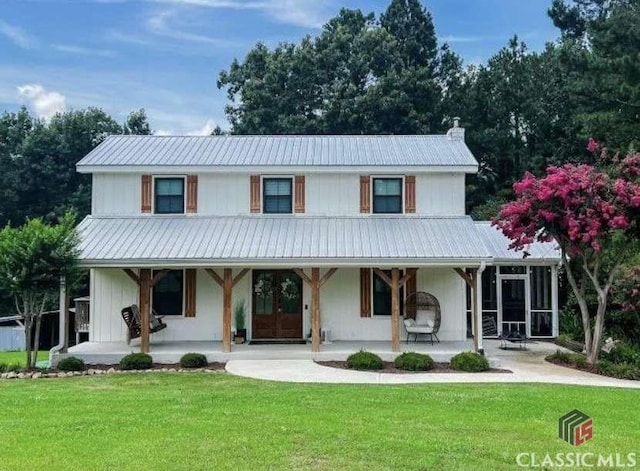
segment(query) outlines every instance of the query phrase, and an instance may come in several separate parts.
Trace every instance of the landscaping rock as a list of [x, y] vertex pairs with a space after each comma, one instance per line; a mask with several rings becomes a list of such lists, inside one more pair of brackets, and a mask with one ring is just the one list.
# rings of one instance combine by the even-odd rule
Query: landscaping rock
[[59, 378], [63, 378], [66, 377], [66, 373], [62, 372], [58, 372], [60, 373], [57, 373], [57, 377]]
[[38, 379], [42, 377], [43, 375], [43, 373], [39, 372], [35, 372], [34, 374], [33, 372], [32, 379]]
[[109, 368], [106, 372], [106, 374], [112, 374], [116, 372], [116, 370], [112, 367], [113, 368]]

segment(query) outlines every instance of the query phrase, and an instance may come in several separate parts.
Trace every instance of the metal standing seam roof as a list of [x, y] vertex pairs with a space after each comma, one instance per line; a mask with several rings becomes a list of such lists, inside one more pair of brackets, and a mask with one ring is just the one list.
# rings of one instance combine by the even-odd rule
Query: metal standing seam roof
[[524, 251], [517, 251], [508, 248], [511, 242], [498, 228], [492, 226], [490, 222], [483, 221], [475, 223], [478, 232], [495, 261], [510, 262], [520, 261], [526, 263], [546, 261], [551, 262], [559, 262], [561, 258], [557, 244], [553, 243], [543, 243], [537, 242], [532, 244], [527, 248], [528, 256], [523, 259]]
[[164, 266], [190, 264], [195, 266], [281, 264], [293, 263], [299, 265], [325, 262], [338, 266], [356, 265], [367, 262], [387, 264], [403, 260], [411, 263], [450, 264], [462, 261], [488, 261], [491, 255], [476, 232], [476, 226], [469, 217], [443, 218], [413, 217], [323, 217], [305, 216], [269, 217], [242, 216], [100, 217], [88, 216], [78, 227], [81, 243], [81, 263], [86, 266], [136, 267], [141, 265]]
[[464, 142], [444, 135], [355, 135], [333, 136], [138, 136], [114, 135], [108, 137], [77, 164], [78, 171], [107, 171], [115, 167], [157, 166], [162, 167], [258, 167], [262, 166], [277, 167], [387, 167], [402, 166], [435, 167], [458, 166], [477, 169], [478, 163]]

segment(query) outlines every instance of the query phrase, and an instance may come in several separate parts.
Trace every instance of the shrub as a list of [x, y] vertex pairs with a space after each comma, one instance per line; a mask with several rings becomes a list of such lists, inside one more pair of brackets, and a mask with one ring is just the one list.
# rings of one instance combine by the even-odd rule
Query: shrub
[[598, 369], [601, 374], [621, 379], [640, 380], [640, 367], [637, 365], [624, 362], [620, 363], [615, 363], [605, 360], [601, 360], [597, 365]]
[[23, 365], [22, 365], [18, 363], [15, 363], [11, 364], [7, 364], [6, 367], [6, 372], [19, 372], [23, 370], [24, 369]]
[[571, 362], [571, 355], [573, 355], [569, 352], [566, 352], [559, 349], [554, 353], [552, 354], [547, 356], [546, 359], [547, 361], [563, 363], [567, 364]]
[[570, 363], [575, 364], [576, 367], [581, 368], [585, 368], [587, 365], [587, 361], [586, 356], [577, 353], [573, 353], [571, 354], [570, 355]]
[[122, 370], [144, 370], [152, 368], [152, 357], [145, 353], [132, 353], [122, 358], [119, 365]]
[[454, 356], [451, 360], [450, 367], [455, 370], [469, 372], [479, 372], [486, 371], [490, 369], [489, 363], [485, 357], [475, 352], [463, 352]]
[[606, 360], [612, 363], [622, 363], [635, 364], [636, 366], [640, 366], [640, 347], [626, 342], [621, 342], [616, 345], [609, 353], [601, 352], [600, 359]]
[[383, 362], [381, 358], [377, 355], [373, 353], [362, 350], [351, 355], [347, 359], [347, 367], [358, 370], [378, 370], [383, 368]]
[[57, 368], [62, 371], [80, 371], [84, 370], [85, 366], [84, 362], [82, 359], [75, 357], [68, 357], [63, 359], [58, 362]]
[[411, 371], [424, 371], [431, 370], [434, 365], [434, 361], [429, 355], [412, 352], [405, 352], [398, 356], [394, 361], [394, 366], [399, 369]]
[[203, 368], [208, 365], [208, 361], [205, 355], [198, 353], [187, 353], [181, 357], [180, 362], [180, 366], [183, 368], [189, 368], [187, 369], [196, 368]]
[[6, 372], [8, 367], [9, 366], [5, 363], [0, 363], [0, 374]]

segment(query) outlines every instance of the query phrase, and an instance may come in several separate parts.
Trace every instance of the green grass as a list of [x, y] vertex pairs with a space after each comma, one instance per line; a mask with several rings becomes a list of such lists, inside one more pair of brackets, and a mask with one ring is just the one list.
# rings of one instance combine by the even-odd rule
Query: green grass
[[[7, 381], [0, 383], [0, 470], [78, 469], [105, 470], [263, 470], [311, 469], [322, 470], [492, 470], [515, 469], [515, 455], [520, 452], [553, 453], [559, 452], [634, 453], [640, 440], [639, 391], [571, 386], [486, 384], [381, 386], [375, 385], [308, 385], [256, 381], [223, 374], [140, 374], [41, 380]], [[594, 418], [594, 439], [577, 449], [557, 439], [557, 418], [576, 407]]]
[[[26, 365], [26, 352], [14, 351], [10, 351], [6, 352], [0, 352], [0, 363], [11, 364], [15, 364]], [[48, 360], [49, 351], [39, 351], [38, 356], [38, 361]]]

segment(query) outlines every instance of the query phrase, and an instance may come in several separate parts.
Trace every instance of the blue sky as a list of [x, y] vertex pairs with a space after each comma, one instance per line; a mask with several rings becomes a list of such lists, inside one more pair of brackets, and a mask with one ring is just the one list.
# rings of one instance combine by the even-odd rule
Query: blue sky
[[[0, 110], [15, 110], [24, 104], [37, 115], [47, 118], [58, 110], [98, 106], [121, 121], [133, 109], [146, 108], [154, 131], [167, 134], [205, 133], [217, 124], [228, 127], [224, 113], [225, 93], [215, 87], [218, 73], [229, 65], [234, 58], [243, 58], [254, 43], [261, 41], [273, 46], [280, 41], [295, 41], [307, 34], [315, 34], [326, 20], [336, 14], [341, 7], [357, 8], [378, 13], [386, 8], [389, 0], [0, 0]], [[551, 0], [431, 0], [424, 3], [433, 15], [437, 33], [441, 41], [446, 41], [469, 63], [481, 63], [502, 47], [513, 34], [517, 34], [534, 50], [542, 49], [545, 42], [556, 38], [556, 31], [545, 13]]]

